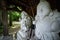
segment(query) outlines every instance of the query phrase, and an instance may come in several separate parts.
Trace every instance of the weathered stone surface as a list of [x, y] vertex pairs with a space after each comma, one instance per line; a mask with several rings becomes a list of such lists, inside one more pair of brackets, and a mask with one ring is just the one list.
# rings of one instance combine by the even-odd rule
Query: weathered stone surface
[[0, 36], [0, 40], [13, 40], [13, 36]]
[[36, 29], [35, 30], [35, 35], [36, 35], [38, 39], [45, 40], [60, 40], [60, 36], [59, 38], [58, 34], [60, 31], [60, 12], [59, 12], [56, 10], [52, 11], [48, 2], [44, 0], [44, 1], [41, 0], [37, 7], [37, 14], [35, 20]]
[[28, 32], [27, 32], [29, 28], [31, 25], [31, 20], [28, 14], [24, 11], [21, 13], [22, 17], [21, 15], [22, 19], [20, 22], [21, 26], [20, 25], [21, 29], [17, 32], [17, 40], [27, 40], [28, 34]]

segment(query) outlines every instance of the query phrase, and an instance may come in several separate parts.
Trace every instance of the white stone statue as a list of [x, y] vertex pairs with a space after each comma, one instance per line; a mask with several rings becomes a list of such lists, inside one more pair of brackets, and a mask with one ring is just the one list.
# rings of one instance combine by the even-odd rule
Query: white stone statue
[[35, 34], [38, 39], [43, 40], [60, 40], [60, 38], [58, 34], [60, 31], [60, 12], [59, 12], [56, 10], [52, 11], [48, 2], [44, 0], [41, 0], [37, 7], [37, 14], [35, 18], [34, 24], [36, 25]]
[[27, 40], [28, 35], [28, 31], [27, 33], [29, 27], [31, 26], [31, 20], [29, 15], [24, 11], [21, 13], [21, 16], [22, 20], [20, 22], [21, 26], [19, 27], [21, 27], [17, 34], [17, 40]]

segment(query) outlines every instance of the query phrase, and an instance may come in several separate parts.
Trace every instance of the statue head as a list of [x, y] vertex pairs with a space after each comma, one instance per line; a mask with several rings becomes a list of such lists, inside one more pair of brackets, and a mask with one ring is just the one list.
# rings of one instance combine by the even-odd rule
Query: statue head
[[47, 1], [41, 0], [37, 7], [37, 16], [38, 14], [41, 18], [44, 17], [50, 13], [51, 9], [50, 5]]
[[21, 14], [22, 19], [26, 18], [28, 15], [24, 10]]

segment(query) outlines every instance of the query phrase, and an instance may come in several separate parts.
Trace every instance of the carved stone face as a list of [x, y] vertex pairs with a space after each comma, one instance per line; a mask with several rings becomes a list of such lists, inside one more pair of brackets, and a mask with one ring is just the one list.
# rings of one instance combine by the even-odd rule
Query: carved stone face
[[51, 10], [49, 3], [46, 1], [42, 2], [42, 1], [38, 4], [37, 9], [37, 16], [38, 14], [41, 18], [47, 15], [48, 15]]

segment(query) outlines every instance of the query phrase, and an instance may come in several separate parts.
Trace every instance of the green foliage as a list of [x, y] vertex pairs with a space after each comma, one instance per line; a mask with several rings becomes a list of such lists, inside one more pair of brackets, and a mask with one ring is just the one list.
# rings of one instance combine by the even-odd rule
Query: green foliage
[[9, 17], [13, 18], [12, 19], [12, 21], [18, 21], [21, 16], [21, 12], [12, 11], [9, 13]]

